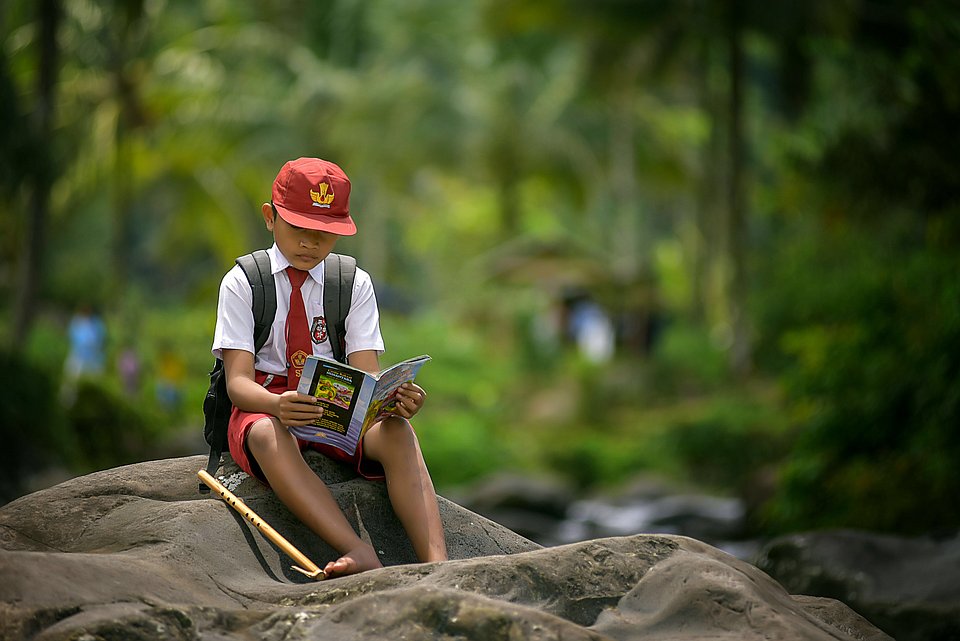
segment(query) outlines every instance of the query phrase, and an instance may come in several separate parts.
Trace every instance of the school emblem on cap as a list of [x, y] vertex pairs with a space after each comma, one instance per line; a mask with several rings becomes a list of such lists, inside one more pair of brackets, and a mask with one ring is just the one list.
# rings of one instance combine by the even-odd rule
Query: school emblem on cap
[[327, 330], [324, 316], [320, 316], [318, 317], [314, 317], [311, 332], [312, 343], [319, 344], [325, 341], [327, 337]]
[[334, 200], [335, 195], [329, 184], [330, 183], [322, 182], [318, 184], [318, 191], [310, 190], [310, 196], [314, 207], [330, 208]]

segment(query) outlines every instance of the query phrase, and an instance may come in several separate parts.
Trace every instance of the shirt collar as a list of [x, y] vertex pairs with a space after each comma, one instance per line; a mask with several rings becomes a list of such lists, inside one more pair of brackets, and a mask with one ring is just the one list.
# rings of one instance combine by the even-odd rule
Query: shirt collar
[[[284, 270], [291, 265], [288, 260], [279, 249], [275, 242], [267, 251], [271, 261], [271, 270], [274, 275]], [[307, 273], [318, 283], [323, 283], [324, 273], [324, 261], [321, 262]]]

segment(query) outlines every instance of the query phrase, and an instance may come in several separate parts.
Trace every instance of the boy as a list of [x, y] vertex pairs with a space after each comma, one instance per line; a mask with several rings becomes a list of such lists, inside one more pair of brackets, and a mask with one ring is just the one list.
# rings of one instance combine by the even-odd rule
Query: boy
[[[262, 216], [275, 241], [268, 251], [277, 288], [277, 312], [266, 344], [254, 355], [252, 290], [238, 265], [225, 275], [221, 282], [213, 354], [223, 359], [228, 393], [234, 405], [228, 428], [229, 451], [239, 467], [269, 485], [294, 515], [342, 555], [323, 569], [327, 577], [346, 575], [382, 566], [375, 550], [360, 539], [346, 519], [326, 486], [305, 461], [300, 451], [308, 447], [351, 464], [361, 476], [371, 479], [385, 478], [391, 505], [407, 532], [418, 558], [424, 562], [447, 559], [436, 495], [415, 434], [408, 420], [422, 408], [426, 393], [416, 383], [401, 387], [396, 413], [369, 428], [352, 460], [337, 449], [296, 439], [285, 426], [310, 424], [323, 414], [314, 397], [297, 393], [296, 389], [306, 352], [333, 358], [322, 309], [323, 260], [332, 250], [338, 237], [357, 233], [349, 211], [350, 181], [338, 165], [318, 158], [302, 158], [285, 164], [273, 184], [272, 201], [262, 204]], [[379, 326], [379, 315], [370, 275], [357, 268], [351, 306], [346, 319], [346, 353], [350, 365], [371, 372], [379, 371], [379, 355], [384, 349]]]

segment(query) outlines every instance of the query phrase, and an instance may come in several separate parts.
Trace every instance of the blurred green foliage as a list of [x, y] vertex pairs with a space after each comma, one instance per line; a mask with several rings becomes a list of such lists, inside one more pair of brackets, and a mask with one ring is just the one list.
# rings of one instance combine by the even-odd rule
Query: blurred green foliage
[[[584, 490], [608, 488], [649, 472], [748, 499], [755, 528], [774, 532], [830, 525], [916, 532], [960, 527], [957, 475], [960, 375], [960, 177], [952, 133], [960, 130], [960, 10], [949, 0], [914, 3], [599, 3], [591, 8], [550, 0], [319, 2], [16, 2], [0, 8], [0, 223], [0, 335], [5, 341], [0, 409], [7, 451], [6, 493], [34, 466], [52, 462], [78, 473], [147, 456], [201, 451], [200, 404], [207, 385], [217, 286], [235, 256], [271, 242], [257, 212], [284, 160], [315, 154], [340, 162], [354, 182], [351, 202], [361, 233], [338, 244], [375, 277], [387, 347], [384, 364], [425, 352], [434, 357], [421, 376], [430, 399], [416, 425], [440, 490], [503, 468], [559, 474]], [[81, 385], [71, 407], [58, 403], [70, 314], [87, 303], [100, 310], [108, 326], [107, 373]], [[591, 292], [619, 325], [622, 338], [610, 363], [592, 364], [564, 337], [557, 309], [568, 295]], [[40, 71], [50, 6], [58, 6], [56, 76], [47, 86]], [[141, 374], [132, 382], [118, 368], [124, 353], [135, 353]], [[734, 98], [731, 50], [743, 53], [739, 103]], [[42, 255], [32, 289], [23, 268], [34, 248]], [[29, 331], [19, 336], [15, 319], [30, 310]]]
[[22, 479], [53, 464], [67, 465], [73, 462], [74, 439], [60, 405], [57, 401], [56, 376], [46, 368], [20, 356], [0, 351], [0, 428], [0, 437], [5, 445], [0, 450], [0, 499], [10, 499], [22, 493]]
[[785, 353], [792, 355], [795, 365], [785, 373], [786, 393], [805, 426], [783, 471], [782, 491], [767, 513], [770, 526], [782, 531], [804, 526], [839, 526], [851, 522], [870, 529], [918, 533], [960, 526], [960, 472], [955, 464], [960, 453], [960, 349], [960, 287], [957, 280], [958, 258], [932, 252], [916, 253], [892, 262], [879, 251], [855, 268], [845, 264], [844, 276], [822, 273], [820, 281], [848, 292], [847, 297], [825, 295], [818, 304], [810, 300], [810, 321], [783, 334]]
[[111, 386], [98, 382], [82, 379], [77, 386], [75, 399], [66, 410], [67, 419], [75, 449], [72, 453], [75, 459], [71, 468], [92, 471], [154, 458], [158, 455], [151, 447], [157, 443], [161, 424], [151, 408], [136, 404], [135, 399], [129, 399]]
[[163, 424], [156, 410], [123, 395], [111, 381], [83, 376], [71, 387], [67, 401], [60, 373], [15, 354], [0, 353], [2, 401], [0, 405], [0, 437], [4, 441], [0, 498], [10, 501], [30, 486], [23, 486], [47, 472], [79, 474], [151, 458], [156, 454], [153, 448], [160, 440]]
[[517, 379], [514, 369], [520, 364], [508, 357], [503, 343], [497, 344], [494, 335], [475, 331], [470, 325], [454, 321], [444, 313], [427, 313], [411, 317], [388, 315], [382, 318], [382, 329], [388, 349], [381, 358], [381, 365], [387, 365], [425, 352], [434, 359], [424, 367], [417, 381], [427, 390], [429, 409], [417, 417], [416, 426], [423, 450], [437, 484], [446, 487], [474, 480], [514, 462], [509, 457], [510, 403], [505, 403], [509, 382]]
[[749, 398], [717, 398], [700, 416], [676, 423], [663, 435], [669, 454], [677, 459], [680, 467], [695, 485], [743, 495], [751, 494], [753, 484], [762, 483], [764, 474], [769, 474], [778, 462], [783, 460], [790, 451], [794, 436], [775, 406], [763, 405]]

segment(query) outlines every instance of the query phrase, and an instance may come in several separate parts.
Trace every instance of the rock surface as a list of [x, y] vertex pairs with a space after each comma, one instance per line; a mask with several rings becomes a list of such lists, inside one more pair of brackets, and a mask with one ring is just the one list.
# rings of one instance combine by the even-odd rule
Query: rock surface
[[[451, 562], [412, 565], [413, 553], [389, 506], [383, 485], [354, 479], [342, 468], [317, 456], [310, 459], [357, 530], [371, 541], [389, 568], [316, 583], [292, 571], [288, 560], [220, 499], [198, 495], [195, 474], [206, 458], [197, 456], [136, 464], [81, 477], [19, 499], [0, 508], [0, 638], [48, 641], [115, 639], [187, 640], [280, 639], [449, 639], [485, 641], [524, 639], [818, 639], [890, 639], [844, 605], [834, 600], [792, 596], [758, 569], [690, 538], [665, 535], [637, 535], [545, 548], [448, 501], [440, 500]], [[320, 566], [335, 555], [293, 519], [269, 491], [227, 467], [222, 480], [256, 512]]]
[[938, 540], [927, 538], [907, 538], [849, 530], [836, 530], [801, 534], [778, 538], [765, 545], [757, 559], [758, 566], [782, 583], [789, 590], [808, 595], [840, 599], [901, 641], [938, 641], [960, 638], [960, 537]]

